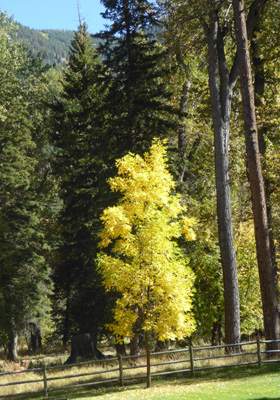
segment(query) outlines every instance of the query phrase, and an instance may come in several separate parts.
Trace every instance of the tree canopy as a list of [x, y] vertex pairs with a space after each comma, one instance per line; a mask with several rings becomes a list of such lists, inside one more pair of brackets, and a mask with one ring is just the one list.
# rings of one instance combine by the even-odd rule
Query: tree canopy
[[102, 240], [99, 247], [104, 248], [111, 247], [108, 254], [101, 254], [99, 258], [99, 267], [104, 279], [104, 284], [107, 290], [113, 290], [120, 294], [114, 310], [115, 323], [111, 323], [111, 328], [118, 337], [127, 336], [131, 338], [134, 334], [133, 329], [136, 323], [145, 331], [147, 343], [148, 332], [155, 332], [161, 341], [169, 339], [181, 339], [191, 335], [196, 327], [191, 313], [193, 273], [186, 265], [186, 260], [183, 256], [175, 239], [183, 235], [189, 240], [194, 239], [195, 235], [193, 230], [194, 220], [183, 214], [187, 210], [181, 203], [181, 197], [171, 193], [175, 186], [173, 179], [166, 166], [166, 151], [161, 143], [156, 141], [151, 147], [149, 154], [145, 154], [143, 158], [138, 155], [129, 154], [117, 161], [118, 175], [109, 181], [112, 190], [120, 192], [122, 196], [117, 205], [104, 210], [102, 217], [104, 227], [100, 235]]

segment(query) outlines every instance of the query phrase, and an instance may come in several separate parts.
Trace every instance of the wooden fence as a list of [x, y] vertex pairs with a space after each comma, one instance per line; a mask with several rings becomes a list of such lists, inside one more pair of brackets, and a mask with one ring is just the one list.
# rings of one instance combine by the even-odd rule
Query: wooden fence
[[[97, 385], [114, 384], [124, 386], [125, 381], [145, 378], [146, 374], [145, 354], [137, 356], [121, 356], [103, 360], [91, 361], [76, 364], [56, 366], [45, 366], [41, 368], [3, 373], [0, 373], [0, 398], [7, 398], [37, 394], [43, 394], [46, 398], [50, 392]], [[257, 364], [260, 368], [263, 363], [280, 362], [280, 350], [265, 350], [269, 345], [280, 341], [258, 341], [249, 342], [230, 345], [193, 347], [151, 354], [151, 362], [152, 377], [171, 374], [186, 373], [195, 377], [195, 371]], [[226, 347], [231, 347], [231, 353], [227, 354]], [[17, 380], [16, 376], [24, 376], [23, 380]]]

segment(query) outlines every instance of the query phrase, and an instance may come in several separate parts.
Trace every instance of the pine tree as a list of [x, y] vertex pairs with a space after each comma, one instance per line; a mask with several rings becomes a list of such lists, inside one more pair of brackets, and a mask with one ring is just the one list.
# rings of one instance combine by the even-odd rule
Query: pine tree
[[50, 290], [49, 269], [44, 256], [46, 245], [41, 223], [41, 207], [37, 192], [37, 177], [35, 172], [37, 167], [36, 146], [32, 136], [33, 130], [29, 119], [28, 88], [26, 78], [30, 71], [27, 70], [28, 61], [26, 57], [26, 49], [15, 42], [9, 34], [14, 30], [14, 23], [1, 14], [3, 24], [0, 30], [0, 46], [1, 50], [0, 65], [0, 73], [2, 84], [0, 138], [0, 162], [1, 166], [0, 177], [0, 288], [1, 330], [6, 332], [9, 342], [9, 359], [14, 360], [17, 356], [17, 336], [28, 321], [42, 317], [44, 312], [48, 312], [48, 297]]
[[160, 45], [156, 40], [153, 28], [158, 24], [156, 17], [155, 7], [146, 0], [102, 0], [106, 10], [102, 17], [111, 20], [111, 25], [105, 30], [94, 36], [102, 40], [98, 48], [104, 67], [104, 73], [103, 82], [107, 82], [108, 90], [105, 103], [105, 111], [108, 115], [109, 121], [105, 127], [106, 134], [113, 139], [115, 158], [120, 157], [128, 151], [142, 152], [147, 151], [154, 137], [166, 137], [175, 126], [174, 111], [170, 105], [170, 94], [166, 88], [166, 77], [169, 72], [164, 66], [164, 53]]
[[101, 123], [99, 110], [103, 95], [96, 90], [96, 82], [98, 71], [98, 60], [85, 24], [81, 24], [73, 39], [68, 66], [63, 73], [60, 98], [54, 109], [55, 128], [54, 143], [57, 149], [55, 168], [56, 174], [60, 182], [59, 194], [62, 204], [58, 221], [60, 232], [60, 242], [54, 269], [55, 291], [53, 306], [53, 310], [59, 333], [63, 335], [63, 342], [67, 343], [72, 333], [92, 333], [97, 337], [103, 328], [106, 315], [106, 297], [98, 274], [95, 269], [95, 261], [96, 233], [100, 224], [99, 219], [102, 208], [102, 198], [101, 193], [106, 183], [104, 167], [102, 156], [104, 149], [100, 127]]

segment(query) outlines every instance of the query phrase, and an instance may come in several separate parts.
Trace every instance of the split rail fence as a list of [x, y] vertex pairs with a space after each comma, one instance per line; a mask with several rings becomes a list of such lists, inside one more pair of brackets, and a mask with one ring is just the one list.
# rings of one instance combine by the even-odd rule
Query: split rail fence
[[[101, 360], [89, 361], [77, 364], [54, 366], [46, 366], [39, 368], [10, 372], [0, 373], [0, 398], [10, 398], [18, 396], [23, 397], [36, 394], [43, 394], [46, 398], [50, 392], [77, 388], [88, 387], [95, 385], [116, 384], [124, 387], [125, 381], [146, 378], [145, 354], [137, 356], [121, 356]], [[267, 350], [267, 348], [280, 341], [258, 341], [249, 342], [229, 345], [215, 346], [190, 347], [182, 349], [155, 353], [151, 353], [151, 365], [152, 377], [186, 373], [194, 378], [196, 371], [258, 364], [259, 368], [265, 363], [280, 362], [280, 350]], [[231, 347], [231, 352], [227, 354], [226, 347]], [[21, 381], [17, 377], [23, 377]]]

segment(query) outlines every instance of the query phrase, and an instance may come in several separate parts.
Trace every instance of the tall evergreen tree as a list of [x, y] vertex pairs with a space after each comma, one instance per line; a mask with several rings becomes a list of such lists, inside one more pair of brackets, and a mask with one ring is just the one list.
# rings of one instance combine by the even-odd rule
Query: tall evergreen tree
[[100, 129], [102, 116], [99, 112], [102, 95], [96, 90], [97, 70], [98, 60], [85, 24], [81, 24], [74, 37], [70, 51], [69, 63], [63, 74], [61, 95], [54, 108], [55, 127], [54, 142], [57, 149], [55, 170], [60, 182], [59, 194], [62, 204], [59, 216], [60, 238], [54, 271], [55, 288], [53, 313], [56, 319], [59, 333], [63, 335], [63, 342], [67, 343], [72, 333], [91, 333], [97, 336], [102, 330], [106, 316], [106, 297], [100, 278], [95, 269], [95, 251], [97, 240], [97, 234], [102, 206], [101, 192], [106, 184], [104, 165], [102, 160], [103, 144]]
[[173, 111], [169, 104], [170, 94], [166, 88], [166, 77], [168, 72], [163, 65], [164, 52], [156, 39], [154, 32], [157, 25], [155, 6], [147, 0], [102, 0], [106, 10], [102, 17], [111, 21], [111, 25], [105, 30], [95, 36], [102, 40], [98, 49], [102, 59], [105, 73], [103, 79], [109, 87], [105, 103], [106, 113], [109, 113], [109, 119], [105, 129], [109, 137], [114, 140], [116, 159], [128, 151], [143, 152], [149, 148], [152, 138], [166, 136], [174, 124]]
[[26, 49], [14, 41], [10, 34], [14, 29], [14, 23], [1, 14], [0, 43], [1, 52], [0, 63], [0, 74], [2, 86], [0, 125], [0, 162], [1, 166], [0, 177], [0, 299], [1, 307], [0, 328], [7, 334], [9, 341], [9, 359], [14, 360], [17, 356], [17, 336], [27, 322], [40, 317], [43, 310], [47, 311], [47, 300], [50, 289], [49, 270], [44, 257], [44, 251], [46, 244], [42, 228], [40, 202], [37, 193], [37, 177], [35, 172], [38, 162], [36, 155], [36, 144], [33, 139], [33, 128], [29, 120], [29, 90], [27, 77], [31, 73], [27, 69], [28, 61], [26, 57]]

